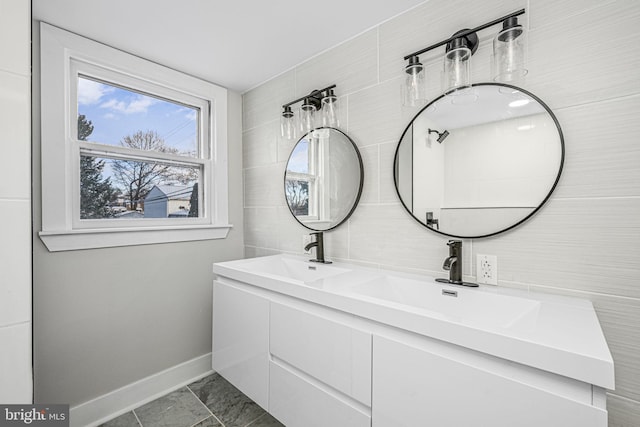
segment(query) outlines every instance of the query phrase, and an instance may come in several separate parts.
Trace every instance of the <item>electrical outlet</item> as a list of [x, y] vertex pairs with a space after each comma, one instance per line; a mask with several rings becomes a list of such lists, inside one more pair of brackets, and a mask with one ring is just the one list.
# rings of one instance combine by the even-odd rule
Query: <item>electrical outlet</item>
[[498, 270], [497, 261], [497, 256], [491, 255], [487, 255], [477, 254], [477, 282], [480, 284], [484, 284], [497, 285]]
[[311, 254], [311, 249], [310, 249], [306, 251], [303, 249], [307, 246], [306, 245], [312, 242], [312, 236], [308, 234], [304, 234], [303, 236], [302, 234], [302, 244], [303, 252], [306, 254]]

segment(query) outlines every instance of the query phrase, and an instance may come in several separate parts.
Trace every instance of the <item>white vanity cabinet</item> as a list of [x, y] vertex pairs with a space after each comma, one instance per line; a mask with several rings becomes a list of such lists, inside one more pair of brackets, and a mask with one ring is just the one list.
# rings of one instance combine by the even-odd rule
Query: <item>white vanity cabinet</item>
[[408, 338], [401, 341], [374, 336], [372, 427], [413, 427], [422, 425], [444, 427], [476, 426], [499, 427], [600, 427], [608, 425], [604, 390], [598, 390], [588, 384], [520, 365], [479, 353], [440, 343]]
[[426, 426], [449, 427], [607, 427], [606, 390], [615, 388], [613, 362], [593, 307], [588, 301], [548, 295], [523, 294], [515, 290], [455, 288], [411, 275], [357, 268], [348, 264], [318, 265], [284, 255], [215, 264], [213, 316], [213, 368], [287, 427], [406, 427]]
[[214, 281], [213, 298], [213, 369], [225, 378], [264, 409], [268, 409], [269, 377], [269, 300], [252, 292], [218, 281]]

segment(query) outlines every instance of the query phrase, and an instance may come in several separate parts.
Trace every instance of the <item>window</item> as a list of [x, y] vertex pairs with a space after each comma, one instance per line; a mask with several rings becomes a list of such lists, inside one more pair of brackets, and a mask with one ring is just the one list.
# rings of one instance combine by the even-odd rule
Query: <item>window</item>
[[41, 28], [41, 80], [42, 195], [43, 225], [40, 236], [50, 251], [223, 238], [228, 234], [226, 148], [226, 90], [198, 79], [42, 23]]
[[317, 198], [318, 180], [316, 162], [316, 149], [317, 145], [314, 138], [304, 138], [295, 147], [290, 157], [287, 167], [285, 185], [285, 193], [288, 204], [295, 216], [305, 220], [313, 219], [317, 219]]
[[323, 222], [330, 219], [330, 192], [325, 190], [330, 189], [329, 175], [329, 162], [325, 161], [328, 155], [330, 134], [327, 129], [316, 129], [306, 137], [300, 140], [294, 148], [288, 162], [285, 179], [285, 196], [292, 213], [301, 221], [308, 222]]

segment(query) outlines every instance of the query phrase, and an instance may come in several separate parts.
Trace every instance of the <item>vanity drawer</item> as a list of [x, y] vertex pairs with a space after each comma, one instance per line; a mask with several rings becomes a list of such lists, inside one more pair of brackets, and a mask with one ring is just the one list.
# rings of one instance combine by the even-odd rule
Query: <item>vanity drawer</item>
[[366, 405], [371, 406], [371, 334], [320, 316], [301, 311], [284, 305], [271, 302], [270, 319], [270, 353], [294, 367]]
[[315, 384], [312, 379], [304, 378], [274, 361], [270, 361], [270, 375], [269, 412], [287, 427], [334, 427], [338, 426], [361, 427], [371, 427], [371, 415], [369, 409], [354, 402], [349, 402], [327, 389], [322, 389], [320, 384]]

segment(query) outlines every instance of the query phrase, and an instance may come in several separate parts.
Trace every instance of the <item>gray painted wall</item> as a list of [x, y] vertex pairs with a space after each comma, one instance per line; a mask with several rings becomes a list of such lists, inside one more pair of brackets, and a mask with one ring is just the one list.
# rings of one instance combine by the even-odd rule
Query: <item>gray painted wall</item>
[[33, 236], [34, 376], [35, 402], [80, 404], [155, 373], [211, 352], [212, 290], [212, 262], [241, 258], [243, 254], [241, 95], [229, 92], [228, 119], [229, 220], [234, 226], [225, 240], [191, 242], [49, 253], [36, 234], [41, 227], [40, 137], [39, 130], [38, 44], [39, 34], [34, 34], [34, 83], [33, 193], [34, 231]]
[[[307, 232], [289, 214], [282, 192], [282, 172], [293, 143], [279, 139], [279, 117], [282, 104], [334, 83], [346, 111], [343, 127], [361, 149], [365, 166], [365, 181], [361, 202], [348, 223], [326, 234], [326, 256], [368, 265], [446, 276], [441, 267], [447, 253], [446, 238], [420, 227], [402, 208], [393, 184], [393, 157], [397, 142], [415, 112], [401, 107], [400, 86], [404, 65], [403, 56], [445, 38], [461, 28], [476, 26], [526, 6], [528, 12], [521, 18], [530, 28], [528, 53], [529, 73], [524, 87], [542, 98], [555, 112], [564, 130], [567, 154], [563, 176], [551, 200], [537, 215], [516, 229], [492, 238], [465, 240], [464, 275], [474, 280], [476, 254], [493, 254], [499, 257], [499, 285], [587, 298], [593, 301], [616, 364], [616, 390], [608, 394], [611, 427], [640, 425], [640, 167], [638, 136], [640, 132], [640, 82], [637, 71], [640, 61], [640, 49], [633, 43], [640, 30], [640, 2], [629, 0], [608, 1], [558, 0], [431, 0], [322, 53], [243, 95], [243, 135], [245, 195], [245, 250], [247, 257], [281, 252], [302, 253], [301, 236]], [[497, 28], [480, 33], [482, 44], [472, 59], [473, 82], [490, 81], [491, 38]], [[440, 93], [441, 56], [444, 49], [420, 56], [427, 69], [431, 100]]]

